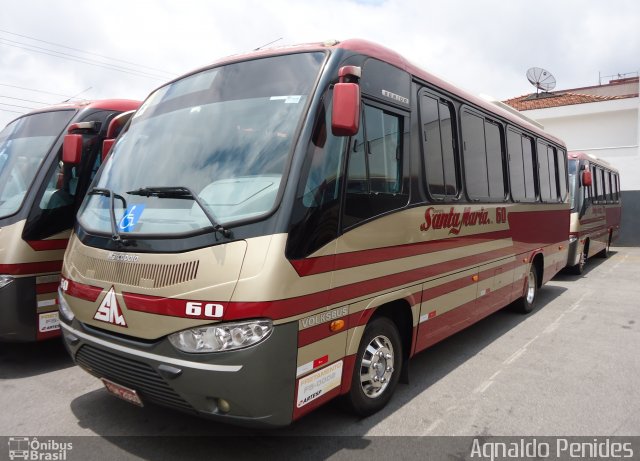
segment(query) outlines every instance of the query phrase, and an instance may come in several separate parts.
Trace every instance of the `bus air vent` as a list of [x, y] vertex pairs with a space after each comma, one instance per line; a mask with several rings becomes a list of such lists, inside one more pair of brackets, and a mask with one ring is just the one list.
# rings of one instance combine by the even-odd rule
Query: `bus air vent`
[[76, 270], [83, 276], [90, 279], [145, 288], [160, 288], [187, 282], [196, 279], [200, 262], [196, 260], [171, 264], [146, 264], [98, 259], [78, 253], [74, 255], [73, 260]]

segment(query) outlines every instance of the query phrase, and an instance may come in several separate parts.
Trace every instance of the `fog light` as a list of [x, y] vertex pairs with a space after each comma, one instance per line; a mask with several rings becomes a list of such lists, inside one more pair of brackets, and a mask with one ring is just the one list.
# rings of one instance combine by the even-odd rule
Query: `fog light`
[[229, 413], [230, 409], [230, 403], [223, 399], [218, 399], [217, 405], [220, 412], [225, 413]]

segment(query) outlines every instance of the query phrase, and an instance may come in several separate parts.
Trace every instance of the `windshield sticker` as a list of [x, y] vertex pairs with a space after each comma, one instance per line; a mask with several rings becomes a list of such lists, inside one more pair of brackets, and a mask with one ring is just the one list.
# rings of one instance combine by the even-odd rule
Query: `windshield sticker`
[[144, 204], [139, 204], [135, 205], [132, 205], [125, 210], [125, 213], [118, 225], [118, 229], [123, 232], [129, 232], [133, 231], [140, 218], [145, 206]]
[[298, 104], [303, 96], [299, 95], [291, 95], [289, 96], [274, 96], [270, 97], [270, 100], [274, 101], [279, 100], [283, 100], [285, 104]]

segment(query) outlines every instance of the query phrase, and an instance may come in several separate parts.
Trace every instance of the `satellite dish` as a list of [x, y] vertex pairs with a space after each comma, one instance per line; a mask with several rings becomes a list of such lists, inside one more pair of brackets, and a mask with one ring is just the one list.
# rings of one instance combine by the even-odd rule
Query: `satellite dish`
[[528, 69], [526, 75], [529, 82], [539, 90], [547, 92], [555, 88], [556, 84], [556, 80], [554, 76], [548, 71], [542, 68], [534, 67]]

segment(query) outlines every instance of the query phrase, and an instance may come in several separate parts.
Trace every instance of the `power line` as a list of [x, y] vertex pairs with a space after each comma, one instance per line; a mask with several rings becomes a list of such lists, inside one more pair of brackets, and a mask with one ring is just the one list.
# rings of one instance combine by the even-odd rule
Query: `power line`
[[0, 105], [3, 105], [13, 107], [28, 109], [30, 109], [32, 110], [37, 108], [24, 106], [20, 105], [17, 105], [0, 102]]
[[15, 85], [0, 83], [0, 86], [4, 86], [23, 90], [47, 94], [69, 98], [73, 98], [68, 95], [51, 92], [45, 90], [41, 90], [24, 87], [19, 86]]
[[102, 58], [125, 63], [133, 65], [137, 67], [149, 69], [164, 73], [174, 77], [178, 75], [176, 73], [170, 72], [164, 70], [143, 65], [120, 59], [107, 56], [60, 44], [40, 39], [33, 37], [12, 32], [0, 28], [0, 32], [12, 35], [55, 46], [75, 51], [86, 54], [97, 56]]
[[20, 114], [25, 114], [26, 112], [21, 111], [17, 111], [4, 109], [0, 109], [0, 111], [13, 113]]
[[78, 62], [124, 73], [136, 76], [154, 79], [160, 81], [164, 81], [168, 78], [162, 76], [154, 75], [132, 69], [91, 60], [69, 54], [47, 49], [33, 45], [26, 44], [3, 38], [0, 38], [0, 45], [9, 46], [35, 52], [51, 56]]
[[54, 104], [56, 103], [38, 101], [27, 99], [18, 98], [10, 96], [0, 95], [0, 97], [10, 99], [27, 102], [35, 103], [39, 104], [48, 105]]

